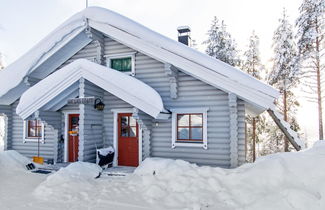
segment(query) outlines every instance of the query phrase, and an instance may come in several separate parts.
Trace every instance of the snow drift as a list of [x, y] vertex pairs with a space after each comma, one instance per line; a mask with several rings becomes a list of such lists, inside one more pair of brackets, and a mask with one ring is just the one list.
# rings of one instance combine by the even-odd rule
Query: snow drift
[[134, 209], [186, 209], [259, 210], [304, 210], [308, 209], [321, 210], [325, 209], [325, 141], [318, 141], [311, 149], [293, 153], [280, 153], [260, 158], [254, 163], [244, 165], [235, 169], [226, 169], [204, 166], [200, 167], [181, 160], [154, 158], [146, 159], [134, 173], [125, 177], [102, 177], [98, 179], [94, 179], [102, 169], [94, 164], [81, 162], [73, 163], [54, 174], [48, 175], [33, 174], [24, 169], [25, 165], [30, 161], [14, 151], [0, 152], [0, 204], [3, 209], [24, 209], [27, 205], [29, 209], [44, 209], [49, 206], [53, 209], [103, 209], [107, 208], [119, 210]]
[[135, 175], [129, 183], [137, 188], [149, 201], [163, 203], [168, 208], [182, 208], [186, 207], [196, 209], [204, 208], [221, 209], [254, 209], [258, 210], [273, 209], [325, 209], [325, 184], [324, 180], [325, 174], [325, 142], [318, 141], [312, 149], [294, 153], [280, 153], [264, 157], [259, 159], [253, 164], [246, 164], [236, 169], [225, 169], [208, 167], [204, 166], [202, 167], [180, 160], [170, 160], [156, 158], [146, 159], [141, 166], [136, 169]]
[[4, 174], [2, 173], [8, 172], [6, 173], [15, 172], [19, 172], [27, 170], [25, 166], [28, 164], [32, 162], [24, 156], [17, 152], [13, 150], [7, 150], [9, 151], [0, 152], [0, 176]]
[[93, 188], [94, 180], [102, 171], [102, 170], [98, 165], [90, 163], [82, 162], [75, 162], [66, 167], [67, 168], [62, 168], [57, 172], [48, 176], [46, 180], [37, 187], [34, 192], [34, 195], [39, 198], [45, 200], [60, 200], [71, 199], [75, 198], [76, 200], [84, 198], [82, 192], [83, 191], [88, 189], [89, 190]]

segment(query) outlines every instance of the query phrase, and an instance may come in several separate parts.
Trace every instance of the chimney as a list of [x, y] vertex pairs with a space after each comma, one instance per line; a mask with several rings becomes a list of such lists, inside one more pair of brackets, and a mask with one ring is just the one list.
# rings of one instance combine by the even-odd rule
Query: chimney
[[182, 43], [188, 46], [192, 45], [191, 44], [191, 40], [190, 33], [191, 31], [189, 26], [181, 26], [177, 28], [178, 34], [178, 42]]

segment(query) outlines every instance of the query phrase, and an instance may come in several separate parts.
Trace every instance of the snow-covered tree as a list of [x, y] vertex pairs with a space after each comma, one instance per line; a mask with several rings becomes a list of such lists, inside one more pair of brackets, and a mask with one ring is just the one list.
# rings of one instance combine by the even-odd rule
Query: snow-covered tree
[[234, 40], [231, 36], [229, 32], [227, 32], [225, 23], [222, 20], [221, 22], [216, 18], [218, 17], [214, 17], [210, 28], [207, 34], [208, 36], [208, 40], [207, 40], [202, 43], [207, 45], [206, 52], [209, 55], [233, 66], [239, 66], [240, 64], [240, 60], [237, 49], [236, 48], [237, 46]]
[[303, 80], [308, 95], [315, 94], [316, 101], [318, 105], [318, 110], [319, 138], [324, 140], [323, 127], [323, 123], [322, 108], [323, 104], [322, 97], [322, 72], [324, 71], [325, 63], [325, 0], [303, 0], [303, 1], [299, 9], [300, 14], [296, 22], [296, 25], [298, 29], [297, 35], [298, 41], [298, 46], [301, 60], [300, 64], [304, 71]]
[[255, 33], [253, 30], [252, 34], [249, 39], [248, 49], [244, 52], [244, 56], [242, 68], [245, 71], [249, 74], [258, 79], [262, 79], [261, 72], [263, 71], [264, 67], [261, 63], [259, 48], [259, 38]]
[[4, 68], [4, 66], [5, 68], [2, 54], [0, 51], [0, 70]]
[[[247, 73], [260, 80], [262, 79], [262, 71], [264, 70], [264, 66], [261, 63], [259, 48], [259, 39], [253, 30], [253, 32], [249, 39], [248, 49], [244, 53], [244, 57], [242, 66], [242, 70], [246, 71]], [[247, 132], [249, 137], [249, 144], [251, 149], [246, 159], [250, 160], [255, 161], [256, 155], [256, 143], [260, 142], [265, 129], [265, 117], [261, 116], [255, 117], [247, 116], [246, 121], [248, 124], [247, 128]]]
[[[292, 26], [288, 21], [288, 18], [284, 9], [283, 16], [279, 21], [279, 27], [275, 30], [273, 38], [273, 47], [274, 55], [272, 59], [273, 63], [272, 69], [268, 76], [268, 82], [272, 85], [279, 89], [282, 96], [283, 103], [282, 108], [285, 122], [286, 120], [287, 122], [289, 117], [291, 122], [295, 116], [291, 115], [288, 115], [288, 113], [295, 114], [289, 110], [295, 108], [292, 106], [288, 106], [288, 99], [296, 100], [292, 92], [289, 93], [292, 95], [289, 99], [288, 96], [288, 92], [299, 83], [298, 72], [298, 53], [296, 47]], [[284, 138], [284, 151], [289, 151], [289, 143], [287, 138]]]

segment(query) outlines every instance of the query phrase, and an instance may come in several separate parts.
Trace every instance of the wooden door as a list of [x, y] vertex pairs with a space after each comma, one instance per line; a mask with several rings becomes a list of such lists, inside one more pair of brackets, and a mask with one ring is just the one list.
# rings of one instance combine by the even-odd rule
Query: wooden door
[[138, 125], [135, 119], [133, 118], [131, 113], [120, 113], [122, 114], [118, 114], [118, 165], [121, 166], [132, 166], [137, 167], [139, 163], [139, 150]]
[[[74, 162], [78, 161], [78, 156], [79, 148], [78, 150], [79, 144], [79, 133], [78, 135], [79, 127], [79, 114], [69, 114], [68, 121], [68, 130], [69, 128], [68, 134], [69, 138], [68, 147], [68, 156], [69, 162]], [[74, 132], [71, 132], [72, 131]]]

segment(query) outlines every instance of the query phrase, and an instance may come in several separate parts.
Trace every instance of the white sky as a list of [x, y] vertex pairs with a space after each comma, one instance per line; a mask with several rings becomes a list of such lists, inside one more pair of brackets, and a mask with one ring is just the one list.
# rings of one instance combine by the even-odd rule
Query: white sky
[[[113, 10], [134, 20], [158, 32], [176, 40], [177, 34], [176, 28], [181, 25], [189, 25], [192, 30], [192, 38], [196, 40], [199, 46], [206, 38], [206, 33], [214, 16], [224, 20], [228, 27], [228, 30], [237, 42], [240, 49], [244, 51], [250, 35], [253, 29], [260, 38], [260, 50], [263, 62], [267, 65], [272, 55], [272, 51], [271, 46], [273, 33], [278, 24], [278, 20], [281, 16], [284, 6], [292, 23], [298, 15], [298, 10], [301, 0], [158, 0], [89, 0], [89, 6], [101, 6]], [[18, 58], [61, 23], [75, 13], [85, 8], [85, 0], [0, 0], [0, 50], [4, 55], [4, 59], [8, 65]], [[317, 123], [317, 112], [306, 113], [316, 109], [315, 106], [312, 110], [307, 103], [303, 103], [304, 109], [300, 110], [299, 118], [303, 126], [303, 132], [308, 130], [308, 137], [314, 139], [315, 130]], [[204, 50], [203, 46], [198, 49]]]

